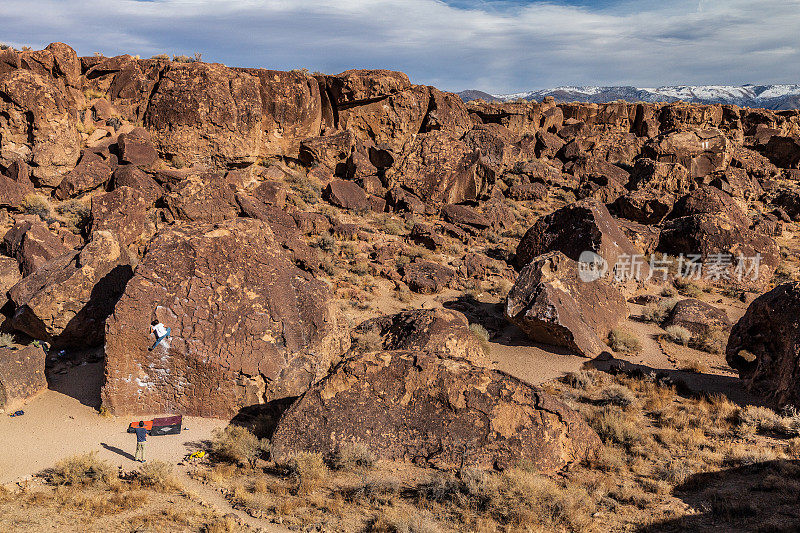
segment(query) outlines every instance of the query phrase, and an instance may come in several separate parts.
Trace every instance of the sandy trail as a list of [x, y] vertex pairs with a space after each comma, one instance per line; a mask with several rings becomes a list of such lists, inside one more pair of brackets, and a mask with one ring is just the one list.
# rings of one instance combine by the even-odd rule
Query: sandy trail
[[[4, 485], [27, 478], [46, 468], [53, 466], [59, 460], [75, 454], [97, 451], [98, 457], [129, 470], [139, 465], [131, 459], [135, 450], [135, 437], [125, 431], [132, 417], [101, 417], [91, 403], [97, 395], [96, 378], [98, 372], [102, 372], [102, 362], [72, 368], [68, 373], [57, 377], [61, 383], [86, 383], [73, 397], [56, 390], [48, 390], [23, 406], [24, 416], [13, 418], [0, 414], [0, 484]], [[184, 417], [185, 430], [180, 435], [153, 437], [148, 438], [146, 458], [165, 460], [175, 465], [200, 442], [210, 438], [213, 430], [228, 425], [225, 420]], [[146, 420], [152, 416], [141, 416]]]

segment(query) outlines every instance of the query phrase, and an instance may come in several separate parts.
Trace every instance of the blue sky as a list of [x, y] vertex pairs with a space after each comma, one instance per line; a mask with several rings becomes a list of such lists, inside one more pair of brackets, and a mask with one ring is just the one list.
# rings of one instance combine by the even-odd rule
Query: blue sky
[[0, 5], [0, 42], [41, 47], [53, 41], [65, 41], [83, 55], [131, 53], [147, 57], [160, 53], [181, 54], [203, 53], [203, 59], [232, 65], [285, 69], [300, 67], [332, 73], [352, 68], [386, 68], [406, 71], [414, 82], [434, 85], [447, 90], [474, 88], [495, 92], [511, 92], [562, 85], [627, 85], [650, 86], [687, 84], [800, 83], [800, 0], [568, 0], [543, 2], [503, 0], [1, 0]]

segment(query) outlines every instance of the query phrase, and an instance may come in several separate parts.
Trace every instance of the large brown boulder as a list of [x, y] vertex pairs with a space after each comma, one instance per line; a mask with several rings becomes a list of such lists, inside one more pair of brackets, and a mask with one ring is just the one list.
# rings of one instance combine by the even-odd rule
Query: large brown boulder
[[[293, 264], [266, 223], [252, 219], [240, 218], [217, 224], [189, 224], [172, 226], [154, 238], [108, 321], [106, 331], [106, 383], [103, 390], [103, 404], [115, 413], [169, 412], [201, 416], [230, 417], [242, 407], [298, 395], [327, 373], [332, 362], [349, 348], [349, 337], [335, 315], [336, 309], [326, 286]], [[154, 340], [148, 326], [156, 318], [173, 330], [171, 339], [149, 352]]]
[[422, 130], [425, 132], [437, 130], [449, 132], [454, 138], [459, 138], [472, 127], [472, 121], [470, 120], [468, 111], [463, 101], [457, 94], [441, 91], [433, 87], [428, 87], [430, 94], [430, 100], [428, 112]]
[[685, 328], [691, 332], [693, 336], [699, 337], [710, 334], [713, 330], [730, 329], [731, 323], [725, 311], [712, 305], [697, 299], [685, 299], [676, 303], [666, 321], [664, 322], [663, 327], [674, 325], [680, 326]]
[[434, 131], [429, 133], [417, 135], [403, 150], [404, 155], [385, 173], [390, 184], [401, 186], [431, 204], [458, 203], [469, 200], [474, 200], [489, 187], [479, 167], [480, 151], [468, 149], [466, 144], [451, 137], [447, 132]]
[[93, 197], [91, 203], [91, 232], [107, 230], [114, 234], [121, 245], [125, 247], [137, 246], [144, 246], [155, 231], [154, 223], [147, 217], [148, 202], [146, 197], [140, 190], [125, 186], [120, 186], [109, 192]]
[[237, 204], [234, 192], [221, 175], [212, 173], [196, 174], [192, 173], [183, 180], [167, 185], [168, 192], [164, 195], [163, 200], [167, 209], [175, 219], [185, 221], [217, 222], [234, 218], [239, 215], [239, 208]]
[[434, 262], [418, 260], [403, 267], [403, 280], [412, 291], [423, 294], [435, 294], [450, 286], [456, 275], [454, 270], [449, 267]]
[[7, 301], [7, 294], [8, 290], [21, 280], [22, 276], [16, 259], [5, 256], [0, 256], [0, 309], [4, 306]]
[[316, 79], [301, 72], [288, 72], [260, 69], [237, 69], [257, 77], [260, 83], [263, 137], [261, 145], [261, 154], [265, 156], [274, 155], [289, 157], [297, 157], [300, 141], [306, 138], [319, 135], [321, 130], [323, 113], [319, 85]]
[[609, 207], [619, 217], [647, 225], [658, 224], [670, 213], [674, 204], [675, 198], [672, 194], [653, 190], [637, 190], [618, 197]]
[[579, 415], [540, 389], [502, 372], [474, 366], [466, 361], [447, 358], [424, 352], [390, 351], [369, 353], [343, 362], [327, 377], [308, 391], [284, 413], [271, 440], [272, 459], [283, 462], [299, 452], [331, 453], [348, 444], [362, 444], [382, 459], [411, 461], [421, 465], [453, 470], [464, 467], [505, 468], [524, 463], [540, 472], [551, 473], [593, 455], [600, 446], [600, 439]]
[[588, 198], [562, 208], [538, 219], [522, 238], [516, 250], [515, 265], [519, 269], [523, 268], [536, 257], [551, 251], [559, 251], [577, 262], [583, 252], [588, 251], [595, 253], [605, 260], [611, 270], [622, 256], [642, 255], [640, 251], [636, 248], [620, 229], [617, 223], [603, 203], [593, 198]]
[[392, 315], [387, 315], [365, 321], [356, 328], [355, 333], [362, 335], [374, 334], [380, 337], [381, 342], [380, 349], [389, 351], [398, 350], [407, 350], [417, 352], [427, 352], [446, 357], [464, 359], [478, 366], [489, 366], [490, 362], [479, 339], [469, 328], [469, 323], [466, 317], [458, 311], [437, 308], [411, 310]]
[[65, 175], [55, 192], [55, 198], [62, 200], [99, 188], [111, 180], [114, 169], [114, 163], [100, 153], [85, 150], [77, 166]]
[[30, 194], [33, 190], [33, 185], [29, 182], [21, 182], [0, 173], [0, 208], [20, 209], [22, 205], [26, 195]]
[[372, 142], [398, 152], [413, 136], [421, 131], [428, 110], [430, 97], [428, 87], [415, 85], [384, 98], [363, 101], [355, 105], [340, 106], [338, 113], [338, 127], [353, 133], [357, 139], [366, 142]]
[[332, 204], [341, 208], [359, 211], [365, 211], [369, 206], [367, 196], [363, 189], [353, 182], [344, 180], [334, 180], [326, 186], [323, 192], [323, 197]]
[[586, 357], [594, 357], [609, 349], [601, 340], [606, 338], [612, 329], [629, 315], [624, 296], [619, 290], [602, 278], [584, 282], [579, 276], [578, 263], [559, 252], [550, 252], [535, 259], [523, 269], [507, 298], [505, 309], [506, 317], [515, 324], [533, 341], [545, 344], [564, 347]]
[[119, 154], [119, 159], [121, 163], [143, 166], [149, 166], [154, 164], [158, 158], [158, 154], [152, 142], [150, 134], [143, 128], [134, 128], [131, 132], [120, 134], [117, 142]]
[[761, 395], [775, 407], [779, 408], [789, 404], [800, 407], [800, 282], [782, 284], [757, 298], [751, 303], [743, 317], [734, 325], [728, 340], [726, 355], [727, 362], [737, 371], [750, 390]]
[[352, 69], [339, 74], [324, 77], [326, 88], [331, 97], [332, 105], [341, 106], [384, 98], [411, 88], [411, 84], [407, 75], [401, 72], [377, 69], [372, 70], [364, 69]]
[[110, 232], [102, 231], [94, 233], [92, 241], [79, 252], [63, 255], [52, 260], [8, 290], [15, 309], [11, 324], [14, 329], [25, 333], [35, 339], [45, 340], [58, 347], [86, 347], [102, 345], [104, 339], [105, 319], [111, 313], [133, 272], [135, 261]]
[[686, 194], [695, 188], [695, 184], [688, 171], [679, 163], [662, 162], [647, 158], [640, 158], [636, 162], [631, 175], [630, 186], [632, 190], [652, 190], [664, 193], [678, 195]]
[[677, 202], [672, 213], [676, 218], [667, 221], [662, 228], [658, 250], [676, 256], [699, 255], [705, 266], [705, 273], [700, 274], [711, 283], [732, 284], [754, 289], [762, 289], [767, 286], [780, 261], [780, 251], [772, 236], [750, 229], [751, 221], [744, 210], [727, 194], [713, 187], [703, 186]]
[[663, 134], [646, 144], [641, 151], [644, 156], [661, 162], [672, 163], [678, 163], [688, 170], [691, 178], [701, 178], [716, 171], [723, 170], [728, 166], [732, 155], [730, 147], [730, 142], [722, 132], [715, 128], [702, 129], [698, 128], [679, 131], [674, 131]]
[[7, 166], [17, 159], [30, 163], [34, 181], [41, 186], [55, 187], [60, 183], [63, 174], [73, 168], [78, 160], [80, 138], [76, 128], [76, 118], [69, 101], [52, 79], [20, 68], [0, 76], [0, 116], [5, 117], [0, 124], [0, 165]]
[[23, 274], [28, 275], [36, 271], [49, 261], [70, 251], [56, 234], [50, 231], [45, 223], [38, 220], [23, 220], [14, 225], [4, 236], [3, 240], [7, 254], [16, 258]]
[[31, 344], [23, 347], [6, 347], [0, 348], [0, 409], [12, 411], [28, 400], [47, 389], [47, 381], [45, 375], [45, 364], [46, 354], [41, 346]]
[[258, 155], [262, 140], [262, 104], [259, 79], [251, 74], [230, 69], [220, 64], [195, 62], [187, 64], [174, 63], [164, 72], [152, 96], [144, 118], [144, 124], [152, 134], [157, 149], [168, 159], [179, 158], [185, 164], [203, 164], [221, 166], [253, 162]]
[[783, 168], [800, 168], [800, 136], [779, 136], [777, 135], [772, 137], [766, 145], [764, 152], [767, 157], [777, 166]]

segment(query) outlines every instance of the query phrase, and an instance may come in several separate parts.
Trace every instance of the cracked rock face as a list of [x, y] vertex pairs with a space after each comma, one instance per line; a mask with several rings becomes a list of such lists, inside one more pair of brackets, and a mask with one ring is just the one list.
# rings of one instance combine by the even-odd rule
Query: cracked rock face
[[[189, 415], [222, 417], [234, 415], [241, 407], [298, 395], [327, 373], [333, 360], [349, 348], [349, 337], [337, 321], [327, 287], [307, 273], [295, 267], [266, 222], [241, 218], [217, 224], [177, 224], [155, 237], [108, 321], [106, 337], [106, 384], [103, 391], [103, 404], [116, 413], [170, 412]], [[171, 339], [149, 352], [154, 340], [148, 329], [155, 318], [173, 330]]]
[[600, 444], [599, 438], [578, 414], [536, 387], [501, 372], [475, 366], [466, 361], [442, 357], [426, 352], [389, 351], [371, 353], [344, 361], [326, 378], [314, 386], [285, 412], [272, 438], [272, 457], [279, 462], [303, 451], [330, 453], [349, 442], [366, 445], [377, 456], [384, 459], [413, 461], [418, 464], [446, 469], [474, 466], [481, 468], [507, 468], [524, 461], [540, 472], [554, 472], [595, 452]]

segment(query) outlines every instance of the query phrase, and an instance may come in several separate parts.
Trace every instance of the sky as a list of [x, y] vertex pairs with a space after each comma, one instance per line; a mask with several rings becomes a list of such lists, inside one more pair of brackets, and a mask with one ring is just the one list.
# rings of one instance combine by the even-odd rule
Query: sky
[[631, 85], [650, 88], [665, 85], [800, 83], [800, 0], [555, 0], [546, 2], [511, 0], [0, 0], [0, 42], [19, 47], [26, 45], [39, 49], [54, 41], [67, 42], [81, 55], [129, 53], [146, 57], [161, 53], [193, 55], [200, 52], [204, 61], [283, 70], [301, 68], [334, 74], [350, 68], [382, 68], [405, 71], [415, 83], [434, 85], [445, 90], [478, 89], [497, 94], [568, 85]]

